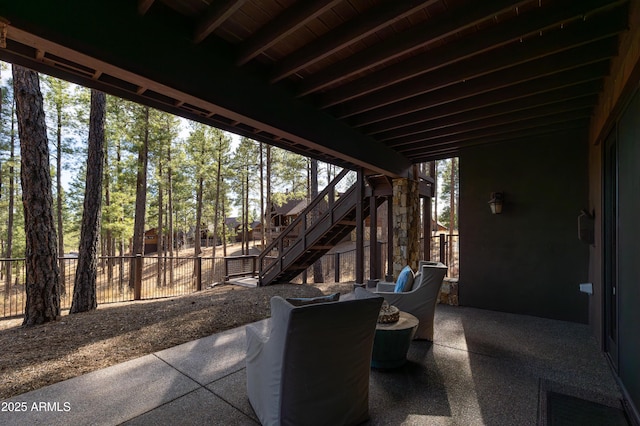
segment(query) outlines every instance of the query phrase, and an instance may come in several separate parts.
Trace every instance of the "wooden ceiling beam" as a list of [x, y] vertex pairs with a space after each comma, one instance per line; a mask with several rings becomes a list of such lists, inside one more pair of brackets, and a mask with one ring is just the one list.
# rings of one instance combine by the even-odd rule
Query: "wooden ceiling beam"
[[145, 15], [148, 11], [154, 2], [156, 0], [138, 0], [138, 13], [141, 15]]
[[457, 134], [439, 137], [428, 138], [399, 146], [393, 148], [410, 157], [412, 152], [423, 150], [425, 146], [433, 147], [442, 146], [453, 144], [459, 144], [463, 142], [486, 138], [495, 137], [506, 134], [513, 133], [523, 134], [527, 131], [546, 127], [561, 128], [569, 123], [576, 121], [584, 121], [588, 122], [591, 112], [590, 110], [579, 110], [556, 115], [552, 119], [544, 118], [538, 118], [481, 129], [473, 130]]
[[[574, 72], [569, 71], [562, 75], [555, 75], [543, 78], [537, 81], [523, 83], [506, 89], [482, 94], [477, 96], [440, 105], [436, 108], [429, 108], [373, 124], [362, 128], [362, 132], [377, 138], [377, 135], [394, 130], [401, 130], [406, 127], [418, 126], [422, 123], [437, 120], [445, 120], [450, 117], [455, 120], [459, 116], [478, 116], [496, 114], [530, 107], [534, 107], [589, 95], [597, 95], [602, 89], [602, 84], [593, 71], [579, 78]], [[587, 77], [586, 82], [581, 78]]]
[[563, 33], [560, 40], [552, 34], [536, 38], [527, 42], [511, 44], [478, 57], [474, 57], [420, 76], [406, 80], [340, 105], [338, 117], [343, 118], [351, 116], [440, 89], [461, 82], [469, 82], [473, 84], [474, 79], [485, 77], [492, 79], [501, 79], [501, 75], [519, 76], [526, 75], [526, 71], [536, 67], [543, 72], [547, 69], [562, 67], [563, 62], [579, 61], [581, 57], [590, 58], [597, 52], [603, 58], [615, 56], [617, 46], [617, 34], [622, 31], [626, 23], [611, 28], [596, 21], [596, 25], [580, 26], [579, 30], [556, 30]]
[[304, 96], [344, 81], [366, 70], [396, 59], [401, 56], [443, 39], [457, 32], [467, 29], [495, 16], [504, 11], [529, 2], [520, 0], [488, 0], [480, 2], [473, 2], [466, 7], [462, 15], [459, 10], [449, 10], [434, 20], [429, 20], [397, 35], [389, 38], [371, 47], [362, 50], [341, 61], [336, 62], [315, 76], [309, 77], [302, 82], [297, 95]]
[[402, 56], [444, 39], [456, 33], [467, 29], [493, 18], [504, 11], [510, 10], [528, 2], [515, 0], [493, 0], [489, 1], [475, 2], [471, 5], [466, 5], [463, 14], [458, 10], [449, 10], [433, 20], [429, 20], [397, 35], [381, 41], [374, 46], [367, 48], [329, 66], [316, 75], [306, 78], [298, 88], [298, 96], [304, 96], [332, 87], [342, 84], [355, 76], [372, 68], [378, 67], [387, 62], [393, 61]]
[[583, 108], [592, 108], [597, 104], [598, 94], [592, 94], [571, 99], [562, 99], [555, 102], [541, 105], [529, 105], [520, 101], [501, 104], [498, 108], [482, 108], [469, 112], [425, 122], [379, 134], [376, 139], [393, 146], [396, 141], [401, 141], [407, 137], [417, 137], [421, 135], [447, 134], [447, 132], [459, 132], [482, 126], [490, 126], [502, 124], [512, 121], [516, 121], [551, 115]]
[[[595, 39], [624, 31], [627, 26], [628, 5], [624, 4], [606, 12], [606, 16], [600, 16], [597, 23], [592, 19], [585, 22], [574, 22], [565, 30], [559, 31], [561, 26], [577, 18], [581, 19], [588, 4], [579, 0], [574, 0], [568, 4], [553, 4], [554, 9], [538, 8], [529, 13], [520, 15], [512, 20], [469, 35], [461, 39], [384, 68], [350, 83], [344, 87], [339, 87], [322, 94], [317, 104], [324, 108], [332, 106], [367, 94], [461, 61], [467, 64], [473, 62], [471, 58], [514, 42], [526, 37], [550, 30], [570, 44], [572, 39], [574, 44], [584, 40]], [[512, 60], [510, 54], [505, 52], [504, 58], [499, 57], [498, 61]], [[495, 59], [490, 57], [481, 57], [483, 62], [495, 63]], [[459, 72], [464, 79], [464, 64]], [[553, 37], [550, 33], [544, 37]], [[519, 49], [521, 57], [523, 49]]]
[[[505, 88], [574, 69], [581, 68], [586, 65], [594, 64], [593, 69], [577, 71], [575, 77], [576, 81], [585, 81], [589, 79], [600, 78], [608, 72], [609, 60], [613, 53], [605, 54], [603, 52], [590, 50], [588, 45], [569, 52], [544, 58], [533, 63], [526, 64], [511, 68], [466, 82], [462, 82], [443, 89], [418, 96], [359, 115], [349, 120], [350, 124], [358, 127], [400, 116], [416, 111]], [[526, 85], [519, 87], [523, 94], [530, 93], [536, 93], [533, 87], [528, 89]], [[569, 81], [565, 80], [567, 85], [573, 84]], [[569, 80], [573, 77], [569, 72]]]
[[212, 33], [241, 7], [242, 7], [246, 0], [216, 0], [210, 4], [204, 16], [198, 23], [194, 32], [194, 43], [200, 43]]
[[590, 115], [597, 100], [597, 97], [589, 104], [585, 104], [581, 102], [570, 102], [528, 110], [520, 111], [490, 118], [461, 124], [438, 128], [426, 128], [420, 132], [416, 132], [412, 134], [384, 141], [389, 146], [402, 149], [402, 147], [426, 141], [449, 137], [456, 135], [465, 134], [473, 132], [511, 126], [516, 126], [522, 123], [536, 122], [535, 123], [553, 122], [561, 117], [568, 119], [581, 118]]
[[[116, 7], [113, 1], [98, 1], [89, 8], [83, 7], [83, 0], [69, 0], [59, 3], [45, 2], [35, 9], [33, 1], [8, 2], [1, 12], [13, 23], [9, 30], [9, 38], [19, 30], [23, 36], [24, 47], [29, 57], [24, 57], [22, 65], [58, 76], [67, 75], [76, 83], [101, 89], [114, 94], [250, 137], [254, 136], [248, 128], [260, 128], [263, 132], [256, 138], [272, 144], [271, 135], [277, 135], [297, 146], [280, 141], [277, 145], [296, 152], [322, 153], [321, 158], [353, 168], [362, 167], [395, 176], [405, 176], [410, 165], [408, 160], [382, 144], [292, 96], [290, 92], [278, 86], [269, 85], [251, 70], [236, 67], [226, 49], [216, 50], [214, 43], [195, 45], [192, 41], [193, 28], [185, 19], [175, 22], [175, 15], [163, 8], [143, 19], [138, 15], [135, 3], [129, 7]], [[33, 59], [34, 49], [28, 46], [35, 46], [92, 69], [90, 76], [74, 71], [62, 72]], [[95, 31], [95, 25], [89, 17], [97, 15], [121, 31]], [[181, 99], [199, 108], [195, 113], [173, 105], [174, 99]], [[12, 39], [7, 42], [8, 48], [0, 50], [0, 57], [7, 58], [16, 44]], [[96, 68], [105, 72], [99, 81], [91, 78]], [[229, 123], [234, 119], [244, 124], [234, 129]], [[221, 119], [201, 116], [215, 111]], [[150, 89], [140, 94], [135, 93], [138, 87]], [[171, 61], [162, 53], [171, 52]]]
[[380, 30], [390, 26], [402, 19], [416, 12], [429, 6], [439, 0], [410, 0], [412, 1], [390, 2], [384, 3], [360, 15], [354, 20], [345, 22], [322, 37], [317, 39], [294, 52], [276, 64], [270, 82], [275, 83], [325, 58], [346, 47], [351, 45]]
[[461, 151], [467, 148], [500, 142], [509, 141], [525, 141], [529, 140], [532, 142], [541, 137], [553, 135], [571, 134], [584, 129], [588, 124], [588, 120], [583, 119], [570, 122], [561, 123], [543, 127], [533, 128], [523, 131], [508, 132], [500, 135], [496, 135], [467, 140], [455, 141], [448, 144], [436, 145], [428, 145], [428, 149], [418, 152], [413, 155], [407, 154], [413, 163], [417, 163], [448, 158], [459, 155]]
[[238, 53], [236, 63], [239, 66], [243, 65], [281, 40], [320, 15], [338, 4], [341, 0], [316, 0], [311, 2], [300, 1], [285, 10], [257, 31], [249, 38], [243, 41], [238, 48]]

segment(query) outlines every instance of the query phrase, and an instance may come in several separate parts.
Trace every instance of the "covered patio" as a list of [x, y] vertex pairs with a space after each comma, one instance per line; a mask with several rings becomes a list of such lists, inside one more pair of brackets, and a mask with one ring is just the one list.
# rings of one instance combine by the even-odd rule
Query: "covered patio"
[[[392, 374], [372, 371], [371, 423], [536, 424], [542, 388], [557, 386], [595, 391], [623, 400], [630, 419], [640, 423], [640, 309], [640, 227], [638, 223], [640, 169], [640, 0], [427, 0], [421, 1], [333, 0], [309, 2], [288, 0], [137, 0], [70, 1], [0, 0], [0, 59], [5, 60], [357, 171], [360, 177], [356, 199], [357, 246], [363, 247], [364, 180], [385, 179], [393, 193], [412, 191], [403, 219], [412, 235], [394, 234], [394, 265], [416, 255], [418, 197], [418, 164], [457, 155], [460, 160], [460, 238], [459, 308], [438, 307], [434, 346], [413, 343], [407, 369]], [[133, 386], [110, 412], [130, 412], [117, 421], [163, 419], [171, 413], [217, 415], [216, 406], [235, 423], [255, 422], [242, 396], [242, 353], [238, 345], [214, 362], [209, 353], [220, 335], [209, 340], [170, 350], [177, 358], [170, 362], [157, 353], [139, 361], [157, 363], [183, 382], [157, 378], [158, 395], [145, 399], [148, 387], [129, 378], [117, 383]], [[502, 215], [491, 214], [487, 202], [495, 191], [505, 194]], [[242, 331], [223, 335], [240, 345]], [[70, 397], [75, 385], [65, 381]], [[79, 410], [75, 415], [90, 415], [92, 410]], [[197, 355], [204, 344], [207, 356]], [[356, 267], [364, 280], [361, 261]], [[199, 376], [210, 368], [214, 374]]]
[[[549, 392], [581, 398], [611, 407], [588, 410], [589, 420], [601, 424], [597, 414], [607, 416], [606, 421], [617, 421], [612, 413], [621, 415], [620, 392], [604, 357], [586, 325], [554, 320], [470, 308], [439, 305], [436, 311], [436, 328], [434, 342], [413, 341], [406, 365], [396, 370], [372, 370], [370, 378], [370, 425], [531, 425], [548, 424]], [[108, 425], [123, 424], [210, 424], [243, 425], [259, 424], [246, 396], [244, 326], [20, 395], [2, 402], [27, 403], [27, 412], [1, 413], [0, 420], [6, 424], [40, 424], [57, 425], [80, 424]], [[555, 421], [569, 419], [580, 422], [586, 412], [569, 405], [568, 411], [556, 413]], [[42, 401], [57, 404], [54, 408], [31, 409]]]

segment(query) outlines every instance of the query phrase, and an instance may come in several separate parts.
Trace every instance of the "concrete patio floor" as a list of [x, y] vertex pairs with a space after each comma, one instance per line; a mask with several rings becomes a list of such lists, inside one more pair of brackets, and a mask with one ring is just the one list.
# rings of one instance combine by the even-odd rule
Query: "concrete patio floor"
[[[372, 370], [370, 378], [370, 425], [534, 425], [542, 423], [538, 420], [542, 389], [553, 387], [607, 402], [620, 400], [621, 396], [605, 359], [585, 325], [475, 309], [439, 305], [436, 310], [434, 343], [413, 341], [408, 356], [408, 363], [399, 369], [387, 371]], [[246, 396], [244, 355], [245, 347], [245, 328], [240, 327], [91, 373], [2, 401], [0, 424], [7, 425], [157, 425], [252, 425], [259, 424]], [[14, 411], [21, 406], [25, 411]]]

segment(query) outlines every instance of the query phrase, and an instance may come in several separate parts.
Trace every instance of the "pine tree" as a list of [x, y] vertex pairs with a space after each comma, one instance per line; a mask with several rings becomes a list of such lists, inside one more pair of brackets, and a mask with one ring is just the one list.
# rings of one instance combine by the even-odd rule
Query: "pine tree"
[[[134, 225], [132, 254], [135, 256], [144, 254], [144, 241], [146, 213], [148, 160], [150, 124], [149, 119], [149, 107], [142, 107], [141, 110], [137, 108], [138, 116], [136, 122], [139, 126], [137, 130], [139, 131], [137, 144], [138, 148], [137, 170], [136, 177], [136, 195]], [[129, 287], [134, 288], [135, 278], [135, 264], [131, 261]]]
[[248, 183], [256, 180], [259, 153], [258, 150], [258, 143], [248, 138], [242, 138], [234, 154], [233, 161], [233, 169], [235, 172], [232, 179], [235, 183], [234, 187], [240, 192], [237, 193], [236, 204], [241, 208], [241, 218], [240, 222], [242, 247], [242, 254], [249, 254], [249, 234], [251, 221], [250, 212], [250, 195], [251, 187]]
[[[315, 159], [310, 159], [310, 199], [313, 200], [318, 196], [318, 161]], [[313, 263], [313, 267], [314, 283], [323, 283], [324, 279], [322, 267], [322, 262], [323, 261], [319, 260]], [[320, 210], [316, 207], [313, 213], [314, 221], [320, 216]]]
[[97, 305], [96, 289], [98, 252], [98, 244], [100, 225], [102, 193], [102, 176], [104, 161], [104, 131], [106, 100], [105, 94], [92, 89], [91, 96], [91, 113], [88, 143], [87, 168], [86, 185], [78, 262], [74, 284], [74, 291], [70, 313], [84, 312], [95, 309]]
[[70, 83], [53, 77], [45, 76], [43, 82], [46, 90], [44, 95], [45, 107], [49, 112], [50, 124], [49, 128], [55, 129], [50, 139], [55, 140], [54, 149], [54, 157], [56, 161], [55, 175], [56, 179], [55, 191], [56, 197], [56, 216], [58, 244], [61, 295], [66, 293], [66, 282], [65, 263], [63, 259], [65, 251], [65, 239], [64, 218], [65, 214], [64, 189], [62, 184], [63, 164], [67, 163], [67, 168], [72, 161], [62, 160], [73, 153], [73, 141], [70, 137], [74, 125], [75, 107], [74, 103], [81, 102], [80, 98], [72, 96], [72, 89]]
[[60, 314], [59, 271], [57, 262], [56, 235], [53, 214], [53, 206], [47, 135], [42, 97], [37, 73], [14, 65], [13, 69], [14, 89], [21, 149], [21, 179], [25, 220], [26, 252], [26, 300], [24, 325], [30, 326], [56, 320]]

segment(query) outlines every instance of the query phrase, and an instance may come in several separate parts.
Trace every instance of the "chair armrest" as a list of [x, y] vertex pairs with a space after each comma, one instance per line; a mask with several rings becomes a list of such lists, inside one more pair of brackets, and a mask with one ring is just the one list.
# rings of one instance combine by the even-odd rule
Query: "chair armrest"
[[265, 345], [269, 338], [270, 333], [268, 329], [266, 334], [261, 330], [251, 324], [247, 324], [245, 328], [247, 343], [246, 360], [249, 362], [255, 360], [260, 354]]
[[396, 284], [395, 283], [385, 282], [378, 282], [376, 289], [376, 292], [394, 292]]

